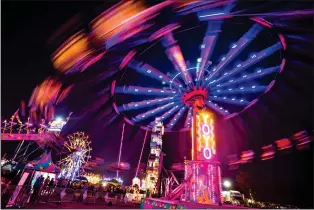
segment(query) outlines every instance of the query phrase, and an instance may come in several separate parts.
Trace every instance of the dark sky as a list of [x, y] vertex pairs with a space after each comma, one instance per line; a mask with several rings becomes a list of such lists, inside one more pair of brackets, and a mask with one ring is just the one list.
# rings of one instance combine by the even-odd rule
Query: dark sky
[[[102, 7], [102, 2], [62, 2], [36, 1], [32, 2], [24, 1], [2, 1], [2, 29], [1, 40], [2, 45], [1, 98], [1, 116], [8, 117], [14, 113], [19, 106], [21, 100], [28, 101], [34, 87], [41, 82], [48, 76], [56, 73], [51, 64], [50, 56], [54, 46], [48, 44], [48, 40], [55, 31], [68, 20], [79, 12], [91, 10], [98, 6]], [[282, 77], [278, 78], [278, 85], [274, 87], [269, 96], [262, 98], [259, 104], [252, 109], [238, 117], [227, 122], [217, 122], [217, 142], [222, 162], [225, 163], [226, 155], [239, 152], [246, 149], [259, 150], [261, 146], [267, 144], [284, 137], [290, 137], [293, 133], [306, 129], [311, 133], [313, 128], [312, 119], [312, 96], [313, 60], [302, 65], [298, 60], [300, 56], [294, 59], [298, 52], [291, 52], [287, 67]], [[251, 186], [258, 199], [287, 204], [292, 204], [302, 207], [313, 207], [313, 147], [303, 152], [294, 150], [288, 154], [280, 154], [274, 159], [267, 161], [257, 161], [241, 167], [236, 171], [228, 171], [224, 165], [223, 176], [233, 178], [238, 171], [245, 171], [249, 173]], [[97, 118], [81, 124], [82, 129], [90, 133], [93, 147], [93, 156], [103, 157], [107, 163], [115, 161], [119, 144], [122, 123], [118, 123], [114, 126], [104, 128], [98, 125], [105, 121]], [[174, 162], [182, 161], [188, 150], [189, 140], [186, 134], [166, 134], [164, 141], [164, 150], [166, 154], [166, 166]], [[144, 133], [128, 126], [125, 132], [126, 140], [123, 160], [130, 162], [132, 167], [136, 166]], [[12, 143], [2, 144], [2, 152], [12, 150], [17, 145]], [[127, 180], [133, 176], [133, 169], [131, 175], [125, 175]], [[147, 157], [148, 150], [147, 143], [144, 157]]]

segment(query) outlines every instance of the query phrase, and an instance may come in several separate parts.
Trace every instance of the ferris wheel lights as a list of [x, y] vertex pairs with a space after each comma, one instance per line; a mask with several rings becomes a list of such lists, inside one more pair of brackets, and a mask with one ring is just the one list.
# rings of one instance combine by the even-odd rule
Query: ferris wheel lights
[[240, 87], [241, 90], [245, 89], [243, 88], [245, 87]]
[[198, 58], [197, 61], [197, 62], [201, 62], [202, 60], [202, 58]]
[[253, 90], [256, 86], [252, 86]]
[[240, 102], [243, 102], [245, 100], [241, 99]]
[[151, 73], [151, 70], [147, 70], [147, 73]]
[[232, 98], [233, 102], [235, 99], [236, 98]]
[[133, 90], [136, 92], [138, 92], [138, 89]]
[[226, 58], [227, 57], [222, 57], [221, 61], [222, 60], [223, 62]]

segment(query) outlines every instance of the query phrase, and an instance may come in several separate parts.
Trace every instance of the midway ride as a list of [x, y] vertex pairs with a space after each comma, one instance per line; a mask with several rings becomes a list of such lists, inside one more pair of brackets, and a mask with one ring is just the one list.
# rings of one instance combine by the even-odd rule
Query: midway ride
[[[108, 118], [106, 125], [110, 124], [118, 118], [124, 121], [118, 160], [115, 168], [118, 179], [121, 166], [121, 154], [125, 122], [146, 131], [144, 145], [148, 132], [152, 132], [150, 156], [147, 163], [145, 187], [152, 189], [152, 193], [158, 193], [158, 188], [162, 181], [160, 177], [162, 169], [162, 132], [191, 132], [191, 159], [184, 162], [184, 181], [180, 184], [172, 172], [164, 185], [165, 200], [174, 200], [181, 196], [181, 200], [190, 203], [219, 205], [222, 201], [220, 163], [217, 157], [215, 130], [215, 121], [221, 119], [227, 120], [240, 114], [259, 102], [260, 97], [269, 92], [275, 84], [277, 76], [283, 72], [286, 66], [286, 52], [287, 48], [286, 37], [280, 30], [280, 25], [274, 20], [280, 16], [290, 17], [296, 14], [305, 16], [312, 15], [313, 11], [301, 10], [296, 13], [289, 11], [269, 13], [247, 13], [248, 9], [241, 7], [241, 2], [231, 0], [223, 1], [188, 1], [184, 2], [168, 0], [161, 3], [147, 4], [142, 1], [122, 1], [99, 15], [89, 23], [88, 30], [82, 29], [65, 41], [52, 56], [52, 61], [55, 68], [69, 78], [73, 75], [86, 76], [86, 81], [79, 85], [86, 84], [96, 88], [105, 81], [109, 83], [95, 96], [97, 102], [91, 104], [85, 109], [87, 113], [97, 110], [105, 103], [107, 109], [101, 112], [101, 117]], [[48, 97], [39, 94], [32, 106], [46, 112], [54, 103], [67, 104], [66, 98], [75, 91], [76, 84], [64, 85], [54, 80], [49, 80], [44, 84], [49, 84], [53, 91]], [[82, 149], [75, 148], [70, 150], [69, 162], [76, 162]], [[71, 172], [71, 176], [79, 173]], [[150, 206], [154, 202], [147, 201]], [[169, 187], [175, 184], [176, 188]], [[104, 66], [110, 66], [104, 70]], [[84, 149], [88, 153], [90, 149]]]

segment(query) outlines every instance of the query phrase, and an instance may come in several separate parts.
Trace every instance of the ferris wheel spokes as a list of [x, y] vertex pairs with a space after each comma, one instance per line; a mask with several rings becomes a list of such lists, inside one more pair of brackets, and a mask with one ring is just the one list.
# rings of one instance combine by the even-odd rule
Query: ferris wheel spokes
[[64, 149], [69, 152], [67, 152], [66, 157], [62, 158], [59, 162], [61, 166], [61, 171], [60, 176], [62, 176], [71, 180], [78, 176], [84, 171], [84, 167], [87, 165], [88, 161], [91, 157], [90, 154], [91, 150], [92, 150], [90, 146], [91, 142], [89, 141], [88, 140], [88, 136], [84, 134], [86, 133], [81, 132], [77, 132], [73, 134], [68, 136], [68, 140], [64, 144]]

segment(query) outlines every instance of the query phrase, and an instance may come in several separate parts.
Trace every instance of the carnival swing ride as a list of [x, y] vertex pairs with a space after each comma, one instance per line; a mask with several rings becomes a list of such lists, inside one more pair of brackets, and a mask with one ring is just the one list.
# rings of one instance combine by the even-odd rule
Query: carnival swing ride
[[[247, 13], [251, 8], [241, 9], [241, 2], [229, 0], [225, 1], [166, 1], [150, 5], [140, 1], [122, 1], [99, 15], [89, 23], [89, 30], [82, 29], [65, 41], [52, 56], [52, 61], [55, 68], [66, 76], [79, 74], [86, 75], [86, 83], [92, 87], [99, 87], [99, 83], [111, 81], [98, 95], [97, 102], [90, 105], [91, 109], [100, 109], [101, 103], [112, 104], [114, 112], [105, 111], [103, 117], [111, 117], [106, 124], [112, 123], [119, 116], [128, 124], [137, 126], [146, 131], [143, 147], [148, 131], [152, 131], [150, 156], [147, 164], [145, 186], [151, 188], [154, 193], [158, 193], [158, 186], [162, 162], [161, 154], [162, 136], [164, 132], [180, 132], [191, 131], [191, 160], [185, 161], [185, 182], [169, 194], [168, 198], [175, 199], [184, 192], [186, 201], [207, 204], [217, 204], [221, 202], [221, 185], [220, 164], [217, 158], [215, 130], [215, 119], [229, 119], [237, 116], [256, 104], [263, 95], [269, 92], [275, 84], [277, 76], [284, 71], [286, 63], [285, 52], [287, 48], [286, 38], [280, 31], [280, 23], [275, 19], [281, 16], [291, 19], [295, 11], [280, 11], [269, 13]], [[300, 10], [297, 14], [303, 18], [314, 13], [309, 10]], [[73, 91], [74, 84], [61, 93], [63, 99]], [[72, 154], [82, 151], [76, 148], [71, 150]], [[84, 149], [88, 158], [90, 149]]]

